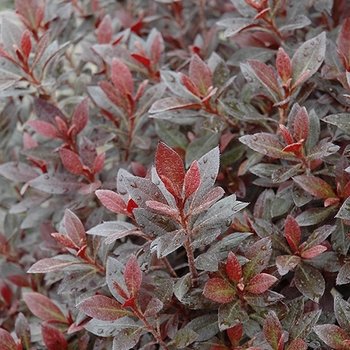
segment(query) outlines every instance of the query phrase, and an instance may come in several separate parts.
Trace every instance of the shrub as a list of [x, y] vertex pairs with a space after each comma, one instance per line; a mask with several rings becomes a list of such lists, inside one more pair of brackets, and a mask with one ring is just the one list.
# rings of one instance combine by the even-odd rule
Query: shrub
[[0, 254], [0, 347], [6, 349], [106, 349], [121, 350], [136, 349], [267, 350], [350, 349], [349, 253], [350, 197], [350, 113], [350, 4], [345, 0], [312, 1], [238, 0], [198, 1], [15, 0], [15, 11], [2, 12], [0, 63], [0, 194], [1, 211]]

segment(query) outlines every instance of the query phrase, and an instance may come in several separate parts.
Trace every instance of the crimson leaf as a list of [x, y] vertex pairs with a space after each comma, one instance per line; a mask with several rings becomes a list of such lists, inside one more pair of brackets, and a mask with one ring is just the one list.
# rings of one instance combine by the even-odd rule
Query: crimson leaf
[[[282, 328], [281, 324], [275, 312], [271, 311], [270, 311], [265, 320], [263, 327], [264, 336], [271, 347], [275, 350], [279, 350], [280, 348], [280, 343], [283, 342], [284, 336], [283, 338]], [[282, 348], [283, 350], [283, 345]]]
[[81, 310], [89, 316], [102, 321], [113, 321], [128, 315], [131, 313], [128, 311], [123, 309], [120, 303], [115, 300], [103, 295], [96, 295], [83, 300], [75, 306]]
[[131, 255], [125, 267], [124, 276], [125, 283], [131, 297], [136, 297], [140, 289], [140, 288], [142, 281], [142, 273], [135, 255]]
[[323, 324], [325, 325], [320, 325], [314, 326], [314, 328], [313, 329], [320, 339], [326, 343], [329, 346], [334, 349], [339, 350], [346, 350], [350, 349], [350, 345], [348, 345], [344, 344], [344, 340], [350, 340], [350, 339], [346, 332], [338, 326], [337, 325], [329, 324]]
[[42, 339], [48, 350], [67, 350], [68, 348], [68, 343], [64, 336], [62, 332], [46, 323], [42, 323], [41, 326]]
[[65, 218], [64, 220], [66, 232], [68, 236], [74, 243], [78, 248], [82, 248], [86, 243], [86, 236], [85, 229], [82, 223], [78, 217], [70, 210], [66, 208], [65, 214]]
[[28, 307], [33, 314], [38, 317], [46, 321], [66, 324], [67, 320], [60, 309], [47, 297], [39, 293], [35, 292], [29, 292], [23, 294], [23, 298]]
[[156, 153], [155, 164], [156, 170], [160, 178], [163, 182], [168, 191], [178, 198], [182, 198], [182, 190], [184, 182], [185, 176], [185, 171], [182, 159], [180, 157], [177, 153], [168, 146], [162, 142], [159, 142]]
[[204, 288], [203, 295], [208, 298], [214, 301], [221, 303], [227, 303], [233, 300], [235, 293], [234, 287], [228, 282], [220, 278], [216, 277], [209, 279]]

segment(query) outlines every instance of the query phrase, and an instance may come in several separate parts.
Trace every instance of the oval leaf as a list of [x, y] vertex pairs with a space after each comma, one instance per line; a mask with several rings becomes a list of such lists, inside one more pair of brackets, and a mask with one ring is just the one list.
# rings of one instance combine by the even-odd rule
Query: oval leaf
[[102, 321], [113, 321], [130, 314], [131, 313], [121, 308], [121, 305], [117, 301], [103, 295], [95, 295], [84, 300], [76, 305], [77, 308], [81, 310], [89, 316]]

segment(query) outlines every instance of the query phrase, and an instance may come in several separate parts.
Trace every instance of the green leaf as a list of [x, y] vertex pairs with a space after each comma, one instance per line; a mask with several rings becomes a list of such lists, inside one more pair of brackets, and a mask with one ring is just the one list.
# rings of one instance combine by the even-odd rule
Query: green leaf
[[345, 300], [339, 296], [337, 293], [334, 298], [334, 310], [337, 321], [340, 327], [349, 334], [350, 332], [350, 303]]
[[198, 338], [198, 334], [196, 332], [189, 328], [181, 328], [175, 335], [173, 340], [174, 344], [177, 349], [181, 349], [186, 347], [192, 343]]
[[261, 239], [252, 245], [248, 250], [245, 255], [250, 261], [246, 263], [243, 267], [243, 278], [245, 283], [248, 283], [254, 276], [258, 274], [266, 268], [270, 259], [272, 252], [271, 243], [271, 239], [268, 237]]
[[349, 124], [350, 117], [350, 113], [338, 113], [336, 114], [332, 114], [325, 117], [322, 120], [330, 124], [337, 126], [337, 127], [348, 135], [350, 135], [350, 122]]
[[350, 197], [348, 197], [344, 202], [341, 207], [337, 213], [335, 217], [345, 220], [350, 220]]
[[310, 226], [321, 223], [324, 220], [333, 212], [334, 208], [331, 206], [324, 208], [323, 207], [319, 208], [314, 208], [308, 209], [306, 210], [296, 217], [296, 220], [300, 226], [304, 227], [305, 226]]
[[311, 266], [307, 265], [303, 263], [299, 263], [297, 267], [294, 278], [296, 287], [303, 295], [316, 302], [318, 302], [324, 293], [325, 289], [325, 281], [321, 273], [315, 268]]
[[249, 320], [249, 316], [246, 311], [242, 307], [240, 300], [234, 300], [229, 303], [221, 305], [219, 308], [218, 318], [219, 322], [219, 327], [220, 331], [222, 331], [232, 327], [240, 323], [244, 323]]
[[312, 330], [312, 328], [316, 323], [320, 316], [322, 312], [322, 310], [318, 310], [314, 311], [308, 312], [304, 314], [299, 318], [295, 319], [295, 321], [292, 325], [291, 329], [290, 330], [290, 339], [294, 339], [293, 340], [298, 338], [305, 339]]
[[326, 50], [326, 34], [327, 33], [323, 32], [315, 37], [307, 41], [300, 46], [294, 54], [291, 61], [292, 67], [292, 86], [308, 71], [309, 71], [301, 83], [311, 77], [318, 69], [321, 65], [324, 59]]
[[203, 315], [195, 318], [188, 323], [185, 328], [188, 328], [194, 331], [198, 336], [199, 337], [195, 340], [198, 342], [203, 342], [208, 340], [215, 336], [219, 331], [218, 324], [218, 318], [217, 314], [206, 314], [208, 315]]
[[193, 161], [200, 158], [218, 145], [220, 135], [221, 134], [212, 132], [209, 132], [204, 135], [196, 139], [189, 144], [186, 151], [185, 163], [187, 168], [191, 165]]

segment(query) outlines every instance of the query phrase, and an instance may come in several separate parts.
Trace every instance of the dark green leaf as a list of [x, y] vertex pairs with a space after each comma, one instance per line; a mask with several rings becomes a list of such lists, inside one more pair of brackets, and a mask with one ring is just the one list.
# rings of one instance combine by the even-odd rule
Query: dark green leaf
[[298, 289], [303, 295], [316, 302], [318, 302], [324, 293], [325, 289], [325, 281], [321, 273], [315, 268], [309, 265], [303, 263], [299, 263], [297, 267], [294, 278], [295, 284]]
[[345, 300], [342, 298], [337, 293], [334, 298], [334, 310], [336, 318], [340, 327], [349, 334], [350, 332], [350, 303]]
[[240, 323], [244, 323], [248, 321], [249, 317], [246, 311], [242, 308], [240, 300], [234, 300], [229, 303], [221, 305], [219, 308], [218, 318], [219, 322], [219, 327], [220, 331], [222, 331], [232, 327]]
[[189, 328], [181, 328], [175, 335], [173, 340], [174, 344], [177, 349], [181, 349], [186, 347], [192, 343], [198, 338], [198, 334], [196, 332]]

